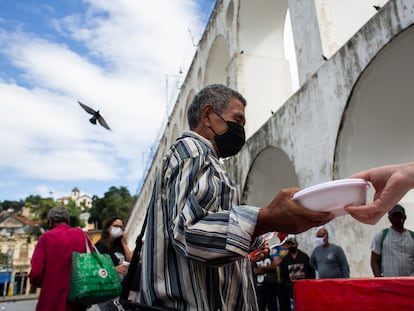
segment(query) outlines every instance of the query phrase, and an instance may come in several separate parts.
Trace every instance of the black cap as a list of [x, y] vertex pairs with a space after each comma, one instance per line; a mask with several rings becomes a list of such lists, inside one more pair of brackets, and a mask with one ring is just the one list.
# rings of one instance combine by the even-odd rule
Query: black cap
[[404, 216], [406, 216], [405, 210], [401, 205], [397, 204], [398, 205], [395, 205], [393, 209], [388, 212], [389, 217], [390, 216], [396, 213], [400, 213]]
[[64, 221], [69, 222], [70, 218], [69, 214], [67, 209], [62, 206], [56, 206], [49, 210], [48, 214], [47, 212], [47, 217], [48, 219], [52, 219], [56, 221]]
[[298, 243], [296, 239], [297, 238], [290, 236], [292, 237], [288, 237], [286, 241], [287, 244], [291, 243], [297, 245], [298, 245]]

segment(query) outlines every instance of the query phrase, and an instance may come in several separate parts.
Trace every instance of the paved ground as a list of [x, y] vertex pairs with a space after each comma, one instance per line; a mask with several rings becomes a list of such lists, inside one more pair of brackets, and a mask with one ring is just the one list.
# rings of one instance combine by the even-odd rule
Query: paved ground
[[[0, 311], [35, 311], [36, 306], [37, 302], [38, 296], [37, 294], [32, 294], [28, 295], [19, 295], [8, 297], [9, 296], [4, 297], [0, 296]], [[87, 311], [100, 311], [99, 305], [92, 305]]]
[[[22, 298], [24, 297], [18, 297], [24, 299], [3, 299], [3, 297], [0, 297], [0, 311], [35, 311], [37, 300], [37, 296], [32, 296], [34, 297], [26, 297], [26, 299]], [[9, 297], [7, 298], [11, 298], [13, 297]]]
[[[31, 294], [33, 295], [20, 296], [4, 297], [0, 297], [0, 311], [35, 311], [36, 306], [37, 302], [37, 294]], [[99, 311], [100, 309], [97, 305], [93, 305], [87, 310], [90, 311]]]
[[0, 299], [0, 303], [5, 302], [23, 301], [26, 300], [37, 300], [38, 296], [37, 294], [30, 294], [28, 295], [23, 295], [7, 296], [5, 297], [1, 296]]

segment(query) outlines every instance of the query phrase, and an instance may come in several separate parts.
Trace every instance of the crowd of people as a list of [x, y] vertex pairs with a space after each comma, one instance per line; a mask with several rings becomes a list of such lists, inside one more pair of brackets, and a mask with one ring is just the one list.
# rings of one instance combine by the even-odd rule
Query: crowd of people
[[[297, 234], [312, 228], [322, 226], [335, 218], [332, 213], [307, 209], [292, 199], [298, 188], [283, 189], [266, 205], [261, 207], [241, 205], [238, 189], [220, 159], [236, 155], [245, 143], [246, 101], [238, 92], [223, 85], [208, 85], [196, 94], [188, 110], [189, 131], [184, 132], [170, 147], [163, 158], [148, 208], [146, 235], [141, 261], [142, 266], [139, 297], [140, 303], [150, 306], [167, 307], [178, 310], [222, 310], [224, 305], [226, 310], [262, 310], [262, 305], [273, 310], [279, 305], [282, 310], [292, 310], [292, 281], [304, 278], [349, 277], [349, 267], [343, 251], [339, 246], [329, 243], [328, 232], [323, 228], [317, 232], [315, 239], [319, 243], [310, 257], [298, 248], [297, 238], [288, 238], [276, 254], [270, 253], [268, 244], [261, 244], [262, 251], [251, 255], [252, 247], [263, 234], [276, 231]], [[33, 285], [42, 288], [36, 310], [84, 310], [85, 306], [67, 305], [66, 298], [69, 290], [70, 266], [70, 255], [72, 251], [85, 252], [84, 234], [81, 229], [70, 228], [67, 214], [60, 208], [53, 208], [48, 215], [51, 230], [41, 236], [33, 256], [30, 278]], [[414, 187], [414, 162], [375, 168], [351, 176], [371, 181], [376, 191], [374, 201], [364, 206], [346, 208], [349, 214], [363, 223], [375, 223], [396, 205], [408, 190]], [[394, 250], [388, 246], [402, 233], [406, 242], [411, 236], [401, 224], [405, 218], [405, 212], [397, 218], [397, 213], [391, 211], [389, 217], [392, 225], [383, 241], [376, 235], [372, 249], [372, 265], [375, 276], [388, 275], [389, 262], [394, 260]], [[113, 255], [114, 265], [121, 276], [126, 270], [125, 263], [130, 257], [131, 253], [126, 246], [122, 220], [116, 218], [103, 229], [102, 241], [96, 247]], [[275, 305], [273, 300], [269, 300], [268, 288], [274, 289], [280, 303]], [[413, 261], [412, 241], [410, 240], [407, 251], [410, 265]], [[115, 239], [121, 239], [120, 244], [115, 244]], [[256, 298], [256, 289], [259, 296], [259, 305]], [[251, 261], [257, 262], [252, 270]], [[412, 273], [412, 269], [402, 268]]]
[[293, 282], [302, 279], [306, 279], [345, 278], [349, 278], [349, 268], [346, 256], [341, 247], [329, 242], [327, 229], [323, 227], [317, 231], [315, 238], [315, 247], [310, 257], [307, 253], [300, 249], [297, 239], [293, 236], [291, 236], [271, 248], [267, 257], [256, 262], [252, 262], [253, 271], [256, 281], [256, 291], [259, 311], [271, 311], [275, 310], [288, 311], [293, 310], [294, 300]]

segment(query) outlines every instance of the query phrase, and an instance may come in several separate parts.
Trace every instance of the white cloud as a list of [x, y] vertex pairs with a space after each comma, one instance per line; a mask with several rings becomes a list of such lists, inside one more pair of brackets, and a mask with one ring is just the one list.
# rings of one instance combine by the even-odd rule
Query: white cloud
[[[55, 34], [33, 33], [23, 32], [21, 25], [14, 31], [0, 29], [0, 54], [15, 70], [7, 75], [0, 73], [0, 93], [2, 97], [0, 108], [0, 139], [2, 146], [0, 157], [0, 168], [10, 168], [23, 176], [42, 180], [76, 180], [91, 179], [99, 181], [141, 178], [144, 162], [143, 157], [154, 142], [164, 119], [166, 106], [165, 81], [167, 75], [177, 73], [179, 69], [187, 70], [194, 51], [188, 29], [200, 32], [199, 18], [195, 13], [194, 2], [186, 0], [129, 1], [125, 0], [89, 0], [84, 2], [87, 6], [87, 10], [58, 19], [50, 19], [49, 23], [54, 27]], [[88, 122], [89, 116], [77, 103], [78, 99], [100, 112], [113, 130], [109, 131]], [[39, 183], [39, 189], [52, 188], [44, 183]], [[48, 6], [46, 12], [54, 12], [53, 8]], [[61, 38], [53, 41], [49, 38]]]

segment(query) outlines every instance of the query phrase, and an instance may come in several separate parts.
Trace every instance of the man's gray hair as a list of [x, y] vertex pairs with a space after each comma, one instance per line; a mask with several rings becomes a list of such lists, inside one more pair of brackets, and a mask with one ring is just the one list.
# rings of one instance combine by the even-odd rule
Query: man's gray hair
[[200, 121], [201, 117], [201, 112], [205, 105], [210, 104], [212, 105], [216, 113], [220, 114], [229, 107], [229, 103], [230, 99], [234, 97], [240, 100], [245, 107], [247, 105], [246, 101], [242, 95], [236, 91], [226, 86], [219, 84], [212, 84], [205, 87], [196, 94], [191, 104], [188, 109], [187, 115], [189, 128], [192, 130], [196, 128]]

